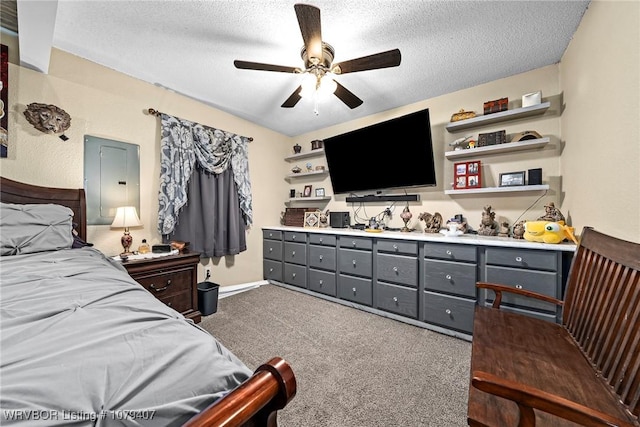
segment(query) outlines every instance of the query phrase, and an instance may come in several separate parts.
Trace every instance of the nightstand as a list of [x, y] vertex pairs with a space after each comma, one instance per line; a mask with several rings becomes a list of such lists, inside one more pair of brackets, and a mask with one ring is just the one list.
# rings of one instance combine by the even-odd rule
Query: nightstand
[[201, 314], [198, 310], [197, 287], [197, 265], [200, 259], [200, 254], [196, 252], [186, 252], [178, 254], [140, 260], [127, 261], [122, 264], [133, 278], [162, 302], [197, 323], [201, 321]]

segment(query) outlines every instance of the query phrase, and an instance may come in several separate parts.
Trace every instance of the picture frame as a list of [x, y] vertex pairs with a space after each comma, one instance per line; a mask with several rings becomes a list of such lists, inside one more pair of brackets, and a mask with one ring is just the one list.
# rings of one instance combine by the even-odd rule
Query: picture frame
[[325, 189], [323, 188], [316, 188], [315, 191], [315, 196], [318, 197], [325, 197]]
[[499, 185], [500, 187], [521, 186], [525, 185], [525, 171], [516, 171], [518, 172], [500, 173]]
[[453, 182], [454, 189], [462, 189], [481, 188], [482, 184], [481, 175], [481, 161], [477, 160], [472, 161], [455, 163], [454, 166], [454, 184]]
[[302, 196], [303, 197], [311, 197], [312, 185], [305, 185], [304, 190]]
[[321, 212], [318, 211], [314, 212], [305, 212], [304, 216], [304, 220], [303, 227], [308, 228], [319, 228], [320, 226], [320, 213]]

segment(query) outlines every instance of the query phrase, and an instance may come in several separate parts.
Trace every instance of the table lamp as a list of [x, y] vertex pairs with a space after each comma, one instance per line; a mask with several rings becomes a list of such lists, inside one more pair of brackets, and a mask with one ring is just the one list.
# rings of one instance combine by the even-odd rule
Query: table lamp
[[130, 249], [132, 242], [132, 238], [129, 232], [129, 227], [142, 226], [142, 224], [137, 214], [135, 207], [131, 206], [127, 206], [123, 207], [118, 207], [116, 213], [113, 223], [111, 224], [111, 228], [124, 228], [124, 233], [121, 239], [121, 243], [124, 249], [123, 253], [121, 255], [131, 254]]

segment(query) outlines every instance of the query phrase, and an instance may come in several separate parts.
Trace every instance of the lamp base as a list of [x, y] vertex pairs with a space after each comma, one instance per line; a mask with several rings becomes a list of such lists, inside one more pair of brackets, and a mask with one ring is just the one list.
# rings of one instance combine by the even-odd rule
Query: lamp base
[[129, 232], [127, 228], [121, 238], [121, 243], [124, 249], [121, 255], [131, 255], [130, 248], [132, 244], [132, 237]]

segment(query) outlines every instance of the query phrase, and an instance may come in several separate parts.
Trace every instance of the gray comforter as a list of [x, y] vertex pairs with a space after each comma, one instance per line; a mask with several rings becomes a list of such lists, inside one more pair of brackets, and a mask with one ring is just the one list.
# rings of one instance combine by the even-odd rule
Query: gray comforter
[[32, 254], [0, 257], [0, 424], [38, 425], [157, 426], [179, 425], [249, 377], [252, 372], [208, 333], [160, 302], [128, 276], [124, 269], [89, 247]]

